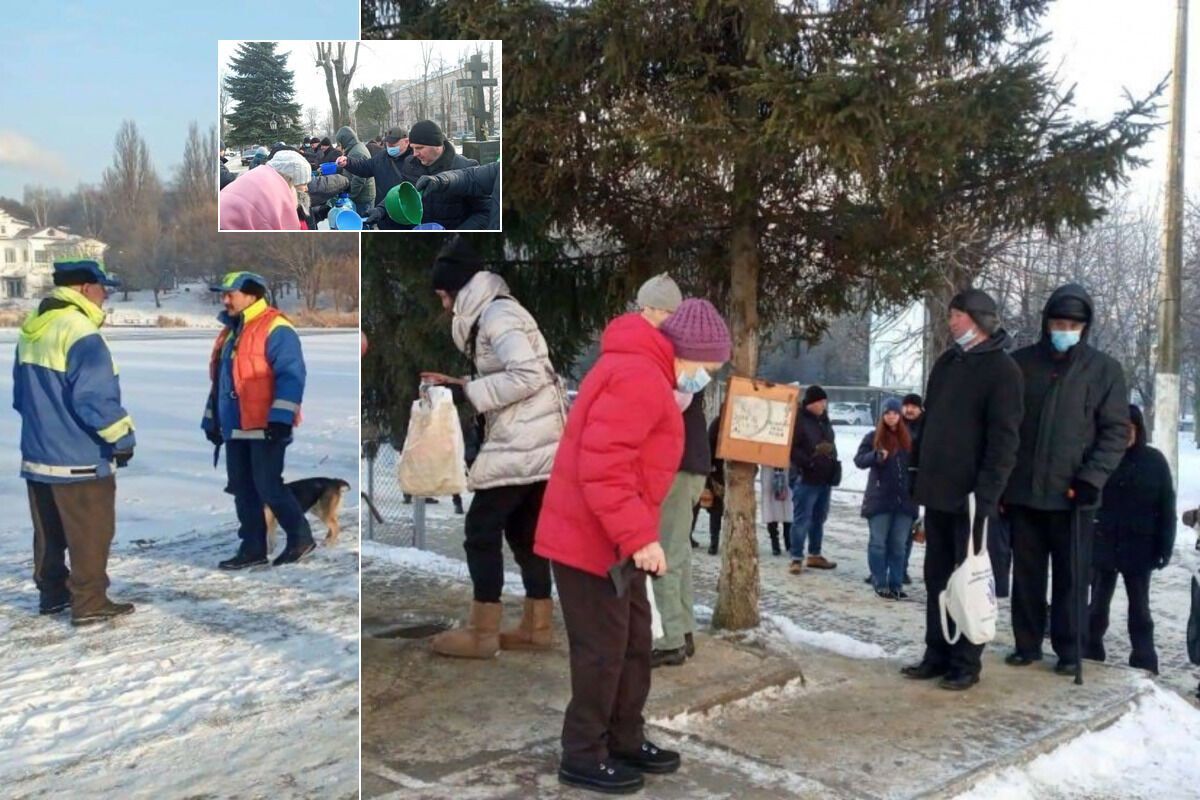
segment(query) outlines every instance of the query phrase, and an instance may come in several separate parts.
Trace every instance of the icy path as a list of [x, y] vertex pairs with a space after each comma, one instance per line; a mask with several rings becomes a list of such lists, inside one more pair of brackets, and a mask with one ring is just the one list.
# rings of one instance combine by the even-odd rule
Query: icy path
[[[74, 630], [64, 617], [37, 617], [25, 486], [17, 477], [17, 415], [0, 412], [0, 500], [7, 511], [0, 523], [0, 782], [4, 796], [80, 796], [166, 797], [355, 797], [358, 783], [358, 539], [357, 334], [301, 335], [310, 371], [304, 421], [288, 454], [287, 479], [325, 475], [349, 480], [341, 541], [297, 566], [229, 574], [215, 568], [237, 548], [232, 498], [224, 493], [224, 467], [212, 468], [212, 450], [197, 427], [206, 391], [210, 334], [119, 332], [110, 337], [128, 407], [136, 420], [139, 445], [133, 462], [118, 478], [117, 535], [110, 564], [111, 596], [136, 603], [138, 612], [111, 625]], [[0, 334], [0, 395], [10, 397], [12, 330]], [[326, 535], [322, 524], [313, 523], [318, 541]]]

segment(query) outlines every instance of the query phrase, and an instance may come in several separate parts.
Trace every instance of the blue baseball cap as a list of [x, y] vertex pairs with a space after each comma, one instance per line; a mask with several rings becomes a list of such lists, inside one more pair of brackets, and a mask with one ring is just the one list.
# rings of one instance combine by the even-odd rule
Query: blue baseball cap
[[101, 261], [89, 259], [56, 261], [53, 265], [53, 281], [56, 286], [68, 286], [94, 283], [99, 284], [107, 288], [117, 288], [121, 286], [120, 281], [108, 273]]
[[247, 283], [255, 283], [265, 291], [268, 285], [267, 280], [259, 274], [246, 271], [227, 272], [218, 284], [210, 286], [210, 291], [222, 293], [243, 290]]

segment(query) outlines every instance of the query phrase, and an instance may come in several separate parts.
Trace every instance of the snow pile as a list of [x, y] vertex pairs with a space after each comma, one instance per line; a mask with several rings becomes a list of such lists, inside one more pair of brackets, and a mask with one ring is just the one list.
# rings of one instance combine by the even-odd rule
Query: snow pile
[[1116, 723], [1102, 730], [1084, 734], [1023, 766], [1007, 769], [988, 778], [960, 796], [957, 800], [1022, 800], [1026, 798], [1121, 798], [1125, 800], [1196, 797], [1200, 790], [1200, 711], [1178, 695], [1145, 680], [1142, 688], [1146, 691]]
[[689, 732], [700, 726], [708, 725], [729, 714], [745, 712], [751, 714], [767, 713], [776, 708], [780, 702], [796, 697], [805, 691], [805, 681], [803, 677], [797, 677], [777, 686], [768, 687], [742, 698], [726, 703], [719, 704], [702, 711], [685, 711], [670, 717], [648, 720], [650, 724], [681, 732]]
[[[367, 560], [456, 581], [470, 582], [468, 567], [465, 561], [448, 557], [431, 551], [410, 547], [400, 547], [373, 541], [363, 541], [362, 546], [362, 558]], [[504, 576], [504, 593], [524, 595], [524, 590], [521, 576], [507, 571]]]
[[889, 657], [889, 653], [879, 645], [859, 640], [847, 635], [833, 631], [812, 631], [803, 628], [788, 618], [775, 614], [768, 613], [763, 616], [763, 625], [758, 633], [769, 644], [811, 647], [835, 653], [844, 657], [856, 659], [883, 659]]

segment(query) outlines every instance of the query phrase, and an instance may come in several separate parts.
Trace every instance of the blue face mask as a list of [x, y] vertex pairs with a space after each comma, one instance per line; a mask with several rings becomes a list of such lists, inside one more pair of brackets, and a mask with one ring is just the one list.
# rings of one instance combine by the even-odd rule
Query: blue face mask
[[398, 157], [402, 150], [398, 147], [393, 147], [389, 146], [386, 149], [389, 156], [394, 157]]
[[1050, 338], [1052, 345], [1057, 351], [1063, 354], [1079, 343], [1081, 336], [1081, 331], [1059, 331], [1050, 331]]
[[677, 381], [677, 387], [680, 391], [691, 394], [696, 394], [702, 391], [711, 381], [711, 377], [703, 367], [700, 367], [692, 376], [682, 375], [678, 376]]

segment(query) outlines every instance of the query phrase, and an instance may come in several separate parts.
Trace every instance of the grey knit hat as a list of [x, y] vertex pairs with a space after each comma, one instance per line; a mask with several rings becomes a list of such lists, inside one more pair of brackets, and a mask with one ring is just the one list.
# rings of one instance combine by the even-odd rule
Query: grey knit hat
[[683, 301], [681, 291], [673, 279], [666, 272], [648, 279], [638, 290], [636, 300], [638, 308], [652, 308], [665, 310], [674, 313]]

